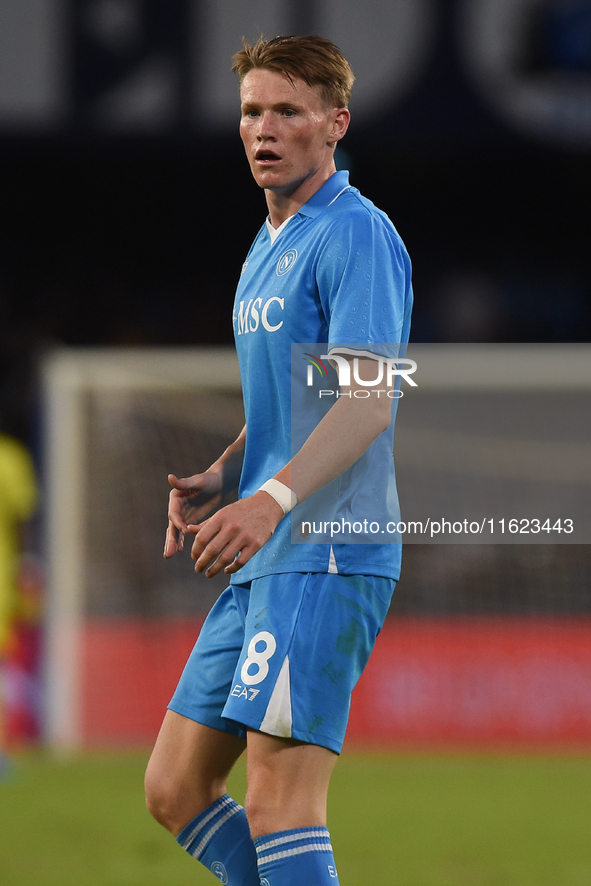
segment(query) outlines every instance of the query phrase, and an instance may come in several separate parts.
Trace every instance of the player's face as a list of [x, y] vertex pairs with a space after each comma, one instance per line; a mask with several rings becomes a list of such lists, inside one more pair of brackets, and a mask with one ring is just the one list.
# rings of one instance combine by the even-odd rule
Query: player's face
[[241, 87], [241, 114], [240, 133], [254, 178], [261, 187], [285, 196], [297, 195], [299, 189], [309, 193], [306, 199], [334, 172], [334, 145], [345, 133], [350, 118], [347, 109], [328, 109], [324, 103], [318, 88], [308, 86], [303, 80], [295, 79], [293, 85], [283, 74], [265, 69], [253, 69], [244, 77]]

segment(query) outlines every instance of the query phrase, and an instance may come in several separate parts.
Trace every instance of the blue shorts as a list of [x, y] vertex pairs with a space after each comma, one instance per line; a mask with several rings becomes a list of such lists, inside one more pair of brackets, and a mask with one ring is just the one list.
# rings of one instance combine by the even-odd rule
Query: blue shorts
[[365, 666], [388, 610], [395, 584], [391, 578], [313, 573], [270, 574], [245, 584], [233, 584], [223, 592], [208, 615], [169, 706], [171, 710], [210, 727], [244, 737], [247, 727], [280, 737], [292, 738], [329, 748], [339, 754], [343, 743], [349, 713], [351, 692]]

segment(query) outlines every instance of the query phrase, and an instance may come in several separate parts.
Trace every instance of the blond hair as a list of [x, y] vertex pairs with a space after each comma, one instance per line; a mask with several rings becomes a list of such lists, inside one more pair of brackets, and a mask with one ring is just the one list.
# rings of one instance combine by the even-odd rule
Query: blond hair
[[255, 44], [250, 45], [243, 39], [243, 49], [236, 53], [233, 58], [232, 71], [237, 72], [240, 83], [249, 71], [262, 68], [282, 73], [293, 84], [295, 78], [303, 80], [308, 86], [318, 87], [326, 106], [330, 108], [339, 108], [348, 106], [354, 80], [354, 76], [350, 66], [337, 46], [327, 39], [316, 36], [279, 36], [266, 40], [262, 35]]

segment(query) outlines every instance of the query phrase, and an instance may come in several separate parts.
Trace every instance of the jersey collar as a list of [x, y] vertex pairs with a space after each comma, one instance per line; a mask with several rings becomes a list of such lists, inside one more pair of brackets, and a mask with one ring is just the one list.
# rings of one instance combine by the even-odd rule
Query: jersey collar
[[340, 194], [344, 190], [349, 186], [349, 174], [347, 170], [339, 170], [330, 177], [319, 190], [315, 192], [311, 198], [299, 209], [299, 213], [314, 218], [323, 212]]

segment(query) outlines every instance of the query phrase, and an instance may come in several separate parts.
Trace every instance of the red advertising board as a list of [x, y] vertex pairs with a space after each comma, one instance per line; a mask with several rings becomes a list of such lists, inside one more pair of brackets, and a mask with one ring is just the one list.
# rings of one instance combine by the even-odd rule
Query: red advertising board
[[351, 711], [349, 739], [367, 742], [511, 742], [542, 743], [591, 741], [591, 619], [565, 620], [530, 618], [460, 618], [439, 620], [396, 619], [389, 622], [358, 685]]
[[[471, 743], [578, 744], [591, 742], [591, 619], [489, 618], [463, 618], [451, 619], [390, 619], [385, 625], [368, 666], [354, 692], [347, 742], [381, 746], [424, 743], [437, 745]], [[83, 735], [86, 745], [152, 743], [173, 689], [201, 625], [195, 620], [162, 621], [92, 622], [85, 627], [82, 683]]]

